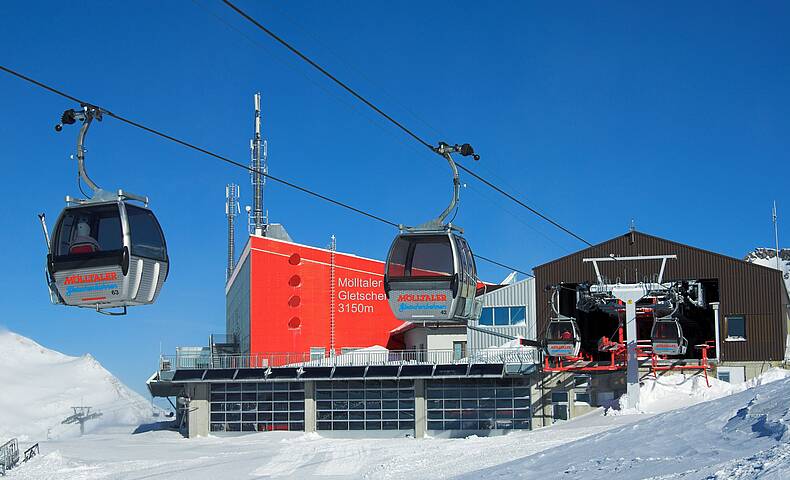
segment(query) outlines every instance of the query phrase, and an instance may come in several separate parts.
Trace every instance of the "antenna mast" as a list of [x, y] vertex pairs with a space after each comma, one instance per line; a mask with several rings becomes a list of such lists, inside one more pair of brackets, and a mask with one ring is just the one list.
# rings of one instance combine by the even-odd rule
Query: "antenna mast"
[[772, 217], [775, 233], [776, 262], [776, 266], [777, 270], [783, 271], [780, 265], [780, 255], [778, 235], [778, 229], [777, 214], [776, 201], [774, 201], [773, 206]]
[[254, 136], [250, 143], [251, 151], [251, 178], [253, 190], [253, 203], [251, 220], [252, 222], [252, 232], [256, 235], [265, 235], [268, 222], [267, 216], [264, 212], [264, 191], [266, 179], [264, 174], [268, 174], [267, 157], [267, 145], [266, 141], [262, 141], [261, 132], [261, 95], [259, 91], [254, 96], [255, 119], [254, 120]]
[[226, 282], [229, 281], [234, 269], [235, 257], [235, 216], [240, 213], [240, 207], [238, 202], [239, 192], [239, 186], [232, 183], [226, 186], [226, 202], [225, 211], [228, 221], [228, 252], [226, 278]]

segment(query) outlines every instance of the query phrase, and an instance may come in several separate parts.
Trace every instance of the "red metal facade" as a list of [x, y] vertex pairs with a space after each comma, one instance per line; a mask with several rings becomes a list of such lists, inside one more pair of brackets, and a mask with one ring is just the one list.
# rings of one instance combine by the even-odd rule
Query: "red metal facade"
[[332, 251], [268, 238], [250, 236], [250, 353], [286, 352], [308, 352], [311, 347], [324, 347], [328, 353], [332, 339], [332, 300], [334, 296], [334, 348], [338, 352], [345, 347], [365, 347], [375, 345], [387, 346], [390, 341], [390, 331], [403, 323], [395, 318], [388, 305], [383, 288], [384, 262], [336, 252], [332, 262]]

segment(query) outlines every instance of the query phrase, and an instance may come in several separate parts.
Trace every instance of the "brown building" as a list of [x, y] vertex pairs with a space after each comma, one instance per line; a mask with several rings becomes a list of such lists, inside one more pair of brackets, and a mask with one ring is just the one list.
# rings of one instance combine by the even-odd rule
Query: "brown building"
[[[681, 322], [685, 334], [689, 341], [689, 357], [699, 356], [699, 351], [692, 346], [715, 338], [718, 323], [718, 344], [712, 356], [718, 360], [719, 370], [736, 381], [753, 377], [770, 366], [785, 359], [788, 329], [788, 294], [779, 271], [752, 263], [634, 231], [534, 268], [536, 280], [537, 333], [544, 332], [551, 315], [550, 294], [544, 287], [561, 283], [566, 284], [560, 296], [560, 310], [562, 314], [577, 318], [582, 336], [582, 346], [587, 352], [595, 350], [595, 341], [617, 329], [618, 320], [600, 312], [588, 313], [577, 311], [575, 286], [584, 282], [595, 283], [596, 277], [592, 264], [581, 262], [585, 258], [617, 256], [622, 257], [650, 255], [676, 255], [677, 259], [667, 261], [663, 281], [690, 281], [699, 285], [699, 307], [685, 312]], [[599, 262], [601, 273], [610, 282], [631, 283], [656, 280], [661, 261], [647, 261]], [[639, 322], [638, 339], [649, 339], [650, 322]]]

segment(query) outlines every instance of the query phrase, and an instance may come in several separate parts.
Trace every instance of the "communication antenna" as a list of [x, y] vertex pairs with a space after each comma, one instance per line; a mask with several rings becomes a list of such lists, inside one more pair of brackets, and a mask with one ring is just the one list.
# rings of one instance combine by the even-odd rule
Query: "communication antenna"
[[776, 261], [776, 266], [777, 270], [783, 271], [780, 265], [780, 255], [778, 235], [777, 209], [776, 205], [776, 201], [773, 202], [772, 218], [775, 234]]
[[251, 178], [253, 190], [252, 223], [252, 234], [265, 236], [268, 219], [264, 212], [264, 191], [266, 179], [264, 174], [268, 174], [267, 157], [267, 141], [262, 141], [261, 130], [261, 94], [259, 92], [254, 95], [254, 106], [255, 110], [254, 125], [254, 136], [250, 143], [251, 153]]
[[235, 216], [240, 213], [240, 207], [238, 202], [239, 192], [239, 186], [232, 183], [226, 186], [226, 202], [225, 211], [228, 222], [228, 252], [226, 278], [226, 282], [229, 281], [234, 269], [235, 257]]

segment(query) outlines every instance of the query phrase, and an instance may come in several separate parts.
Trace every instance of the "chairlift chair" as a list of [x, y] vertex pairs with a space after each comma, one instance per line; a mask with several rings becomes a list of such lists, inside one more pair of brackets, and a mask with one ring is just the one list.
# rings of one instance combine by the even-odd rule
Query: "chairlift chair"
[[581, 344], [580, 334], [576, 320], [573, 318], [562, 316], [558, 316], [551, 319], [546, 330], [545, 342], [548, 355], [552, 357], [576, 357], [579, 355]]
[[444, 221], [457, 205], [460, 185], [457, 168], [451, 156], [453, 152], [479, 159], [469, 144], [450, 146], [442, 141], [434, 151], [446, 159], [453, 171], [454, 193], [449, 205], [437, 218], [418, 227], [400, 227], [401, 232], [396, 236], [389, 250], [385, 270], [384, 287], [391, 309], [397, 319], [417, 323], [464, 323], [479, 318], [483, 303], [475, 299], [477, 286], [477, 276], [475, 263], [471, 248], [462, 235], [462, 230]]
[[55, 130], [60, 131], [63, 124], [72, 124], [79, 120], [83, 123], [78, 137], [77, 152], [79, 175], [94, 192], [89, 199], [66, 198], [67, 205], [58, 217], [50, 240], [43, 213], [40, 217], [48, 247], [47, 264], [48, 285], [53, 303], [69, 306], [86, 307], [108, 314], [124, 314], [128, 306], [151, 304], [155, 302], [168, 275], [169, 259], [163, 231], [153, 212], [148, 207], [148, 198], [122, 191], [110, 192], [101, 189], [89, 178], [84, 168], [84, 138], [92, 119], [101, 120], [101, 109], [85, 104], [81, 111], [67, 110]]
[[683, 336], [682, 328], [677, 318], [673, 317], [655, 318], [651, 331], [651, 340], [653, 352], [660, 355], [677, 356], [683, 355], [687, 352], [688, 343], [687, 339]]

